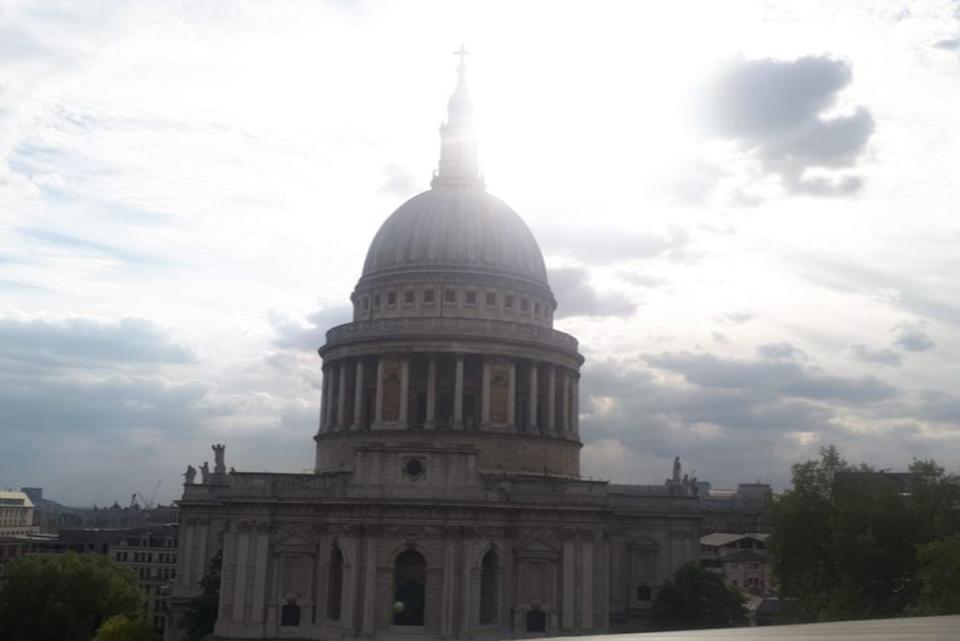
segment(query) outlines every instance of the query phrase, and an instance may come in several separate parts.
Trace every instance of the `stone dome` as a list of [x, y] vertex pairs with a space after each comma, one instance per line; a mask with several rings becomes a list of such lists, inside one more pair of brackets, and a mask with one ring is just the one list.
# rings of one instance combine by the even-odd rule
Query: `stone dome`
[[439, 184], [405, 202], [384, 222], [372, 241], [365, 260], [362, 279], [388, 273], [452, 270], [513, 277], [548, 287], [545, 265], [541, 251], [531, 231], [520, 217], [507, 204], [488, 193], [478, 184], [452, 182]]

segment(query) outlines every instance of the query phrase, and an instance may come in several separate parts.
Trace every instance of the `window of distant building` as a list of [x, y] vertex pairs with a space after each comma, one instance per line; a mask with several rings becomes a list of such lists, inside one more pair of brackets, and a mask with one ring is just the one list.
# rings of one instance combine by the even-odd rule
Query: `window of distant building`
[[429, 304], [433, 304], [435, 300], [435, 292], [432, 288], [424, 289], [423, 296], [423, 302]]
[[637, 589], [637, 599], [640, 601], [650, 601], [652, 598], [652, 590], [650, 586], [646, 585], [640, 585]]
[[414, 302], [414, 290], [405, 290], [404, 295], [404, 304], [408, 305], [412, 305]]
[[525, 313], [529, 311], [530, 304], [529, 306], [529, 300], [525, 298], [521, 299], [521, 311]]
[[504, 296], [504, 307], [507, 309], [513, 309], [514, 303], [514, 299], [513, 295], [508, 294]]
[[373, 298], [373, 305], [374, 309], [379, 309], [381, 300], [380, 298], [380, 294], [375, 294]]
[[456, 290], [452, 289], [453, 288], [449, 288], [444, 291], [444, 303], [456, 303]]
[[496, 305], [496, 292], [486, 292], [486, 305], [492, 307]]
[[475, 305], [477, 296], [476, 291], [469, 290], [465, 294], [465, 303], [468, 305]]
[[396, 305], [396, 292], [392, 291], [387, 293], [387, 304], [388, 306], [392, 306]]

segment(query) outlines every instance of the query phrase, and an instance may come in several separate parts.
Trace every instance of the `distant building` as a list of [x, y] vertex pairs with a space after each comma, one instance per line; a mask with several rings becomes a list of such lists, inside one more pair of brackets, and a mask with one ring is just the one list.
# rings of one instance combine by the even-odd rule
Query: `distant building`
[[759, 483], [742, 483], [735, 489], [714, 489], [709, 482], [697, 482], [702, 517], [701, 534], [720, 532], [742, 533], [763, 531], [767, 528], [763, 518], [773, 496], [770, 485]]
[[25, 537], [15, 536], [0, 536], [0, 588], [4, 584], [6, 573], [6, 566], [13, 560], [25, 554], [27, 547], [27, 541]]
[[701, 562], [704, 566], [721, 574], [727, 586], [737, 588], [750, 594], [761, 596], [768, 594], [772, 587], [770, 567], [768, 560], [766, 541], [770, 535], [762, 533], [739, 534], [735, 533], [713, 533], [700, 538]]
[[127, 531], [112, 549], [111, 554], [115, 561], [133, 570], [137, 576], [144, 593], [143, 612], [145, 621], [158, 633], [163, 633], [168, 610], [166, 599], [169, 589], [176, 575], [177, 551], [177, 524], [137, 528]]
[[115, 501], [110, 507], [74, 507], [64, 505], [44, 497], [43, 488], [25, 487], [20, 490], [27, 494], [34, 504], [34, 522], [43, 532], [56, 532], [65, 529], [104, 528], [128, 528], [156, 524], [163, 524], [179, 522], [178, 509], [175, 505], [155, 505], [133, 497], [129, 506], [122, 506]]
[[0, 537], [26, 536], [38, 532], [39, 528], [33, 524], [34, 505], [29, 496], [22, 491], [0, 490]]

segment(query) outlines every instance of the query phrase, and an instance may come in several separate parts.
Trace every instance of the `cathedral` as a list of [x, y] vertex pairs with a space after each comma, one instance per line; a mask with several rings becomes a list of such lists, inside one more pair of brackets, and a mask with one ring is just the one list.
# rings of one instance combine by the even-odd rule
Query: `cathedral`
[[657, 588], [682, 564], [699, 558], [699, 509], [693, 483], [680, 478], [678, 462], [670, 479], [662, 485], [621, 485], [580, 477], [579, 383], [582, 360], [575, 337], [552, 328], [557, 305], [537, 241], [518, 213], [486, 191], [479, 168], [462, 52], [457, 84], [442, 128], [440, 160], [429, 189], [405, 202], [385, 221], [373, 239], [353, 294], [353, 321], [330, 329], [321, 348], [323, 389], [313, 473], [252, 473], [225, 469], [223, 445], [214, 446], [215, 466], [188, 469], [182, 498], [177, 573], [170, 600], [171, 619], [166, 638], [172, 641], [183, 637], [178, 622], [214, 558], [221, 559], [219, 605], [214, 635], [216, 640], [319, 639], [492, 639], [596, 633], [644, 628]]

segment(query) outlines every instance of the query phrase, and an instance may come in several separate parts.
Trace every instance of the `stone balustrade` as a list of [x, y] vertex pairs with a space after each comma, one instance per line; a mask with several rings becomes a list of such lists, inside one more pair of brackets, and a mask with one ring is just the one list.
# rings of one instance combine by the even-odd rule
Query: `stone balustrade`
[[367, 320], [338, 325], [327, 331], [325, 350], [340, 344], [371, 339], [398, 338], [481, 338], [531, 342], [542, 346], [576, 352], [578, 348], [578, 341], [573, 336], [551, 328], [532, 324], [498, 320], [445, 317], [401, 318]]

